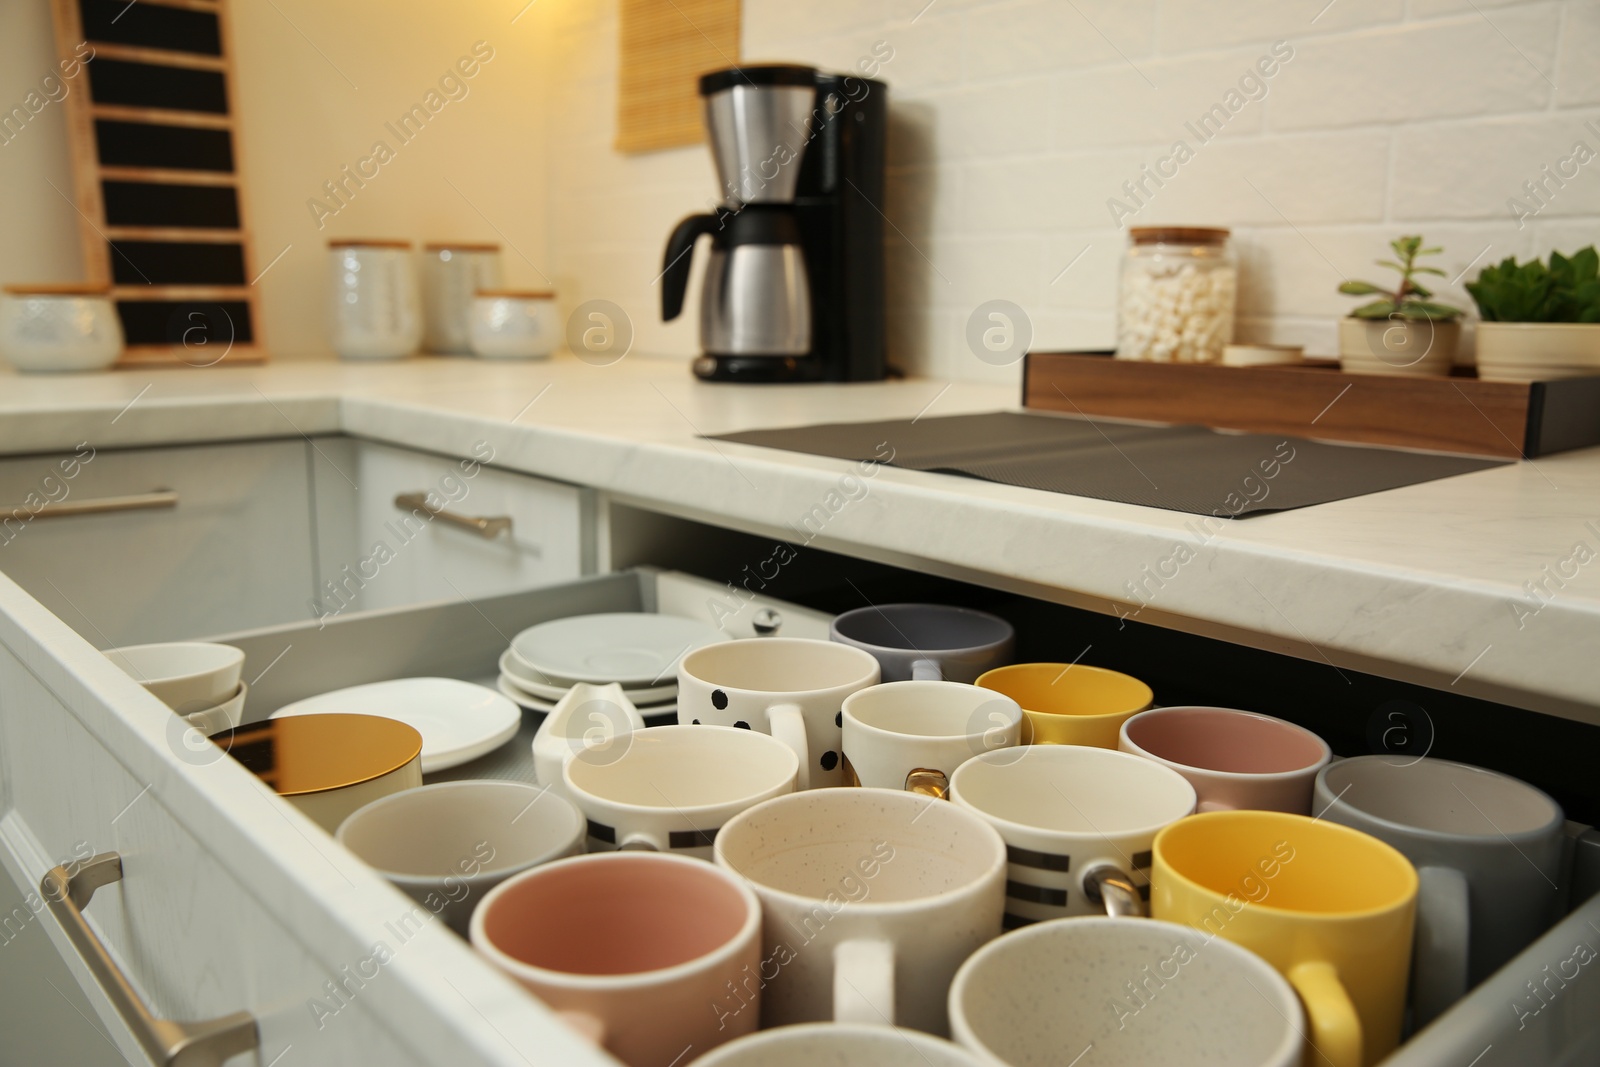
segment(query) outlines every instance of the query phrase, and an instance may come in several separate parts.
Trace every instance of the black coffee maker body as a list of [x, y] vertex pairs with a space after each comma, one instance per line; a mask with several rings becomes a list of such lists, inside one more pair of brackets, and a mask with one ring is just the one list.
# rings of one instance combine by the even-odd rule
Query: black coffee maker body
[[794, 66], [753, 66], [708, 73], [700, 82], [711, 149], [722, 185], [722, 203], [714, 213], [690, 216], [677, 226], [667, 244], [661, 281], [663, 320], [675, 319], [681, 312], [697, 238], [711, 237], [700, 311], [701, 356], [694, 362], [694, 374], [705, 380], [745, 382], [851, 381], [883, 379], [885, 372], [883, 201], [888, 86], [879, 81]]

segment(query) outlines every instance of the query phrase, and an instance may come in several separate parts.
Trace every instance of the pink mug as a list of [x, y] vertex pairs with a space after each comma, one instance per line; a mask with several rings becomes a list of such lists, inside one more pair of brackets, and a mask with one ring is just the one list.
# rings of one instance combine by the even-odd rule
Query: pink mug
[[[759, 971], [762, 923], [760, 903], [743, 879], [704, 861], [663, 853], [615, 852], [576, 857], [534, 868], [499, 885], [484, 898], [471, 919], [472, 946], [556, 1011], [574, 1028], [631, 1067], [664, 1067], [693, 1060], [712, 1048], [757, 1029], [761, 983], [751, 980]], [[733, 988], [752, 1002], [750, 1010], [716, 1012]]]
[[1317, 734], [1286, 721], [1261, 714], [1227, 708], [1190, 706], [1151, 709], [1132, 716], [1121, 725], [1118, 748], [1168, 767], [1186, 778], [1197, 792], [1199, 812], [1241, 809], [1266, 810], [1309, 815], [1316, 776], [1332, 759], [1331, 749]]

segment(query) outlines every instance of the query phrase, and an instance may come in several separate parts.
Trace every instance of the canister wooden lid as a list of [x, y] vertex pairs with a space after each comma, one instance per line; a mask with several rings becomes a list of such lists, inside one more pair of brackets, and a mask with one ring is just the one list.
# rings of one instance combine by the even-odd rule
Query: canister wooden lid
[[429, 242], [424, 244], [424, 250], [428, 252], [444, 251], [483, 252], [497, 252], [501, 250], [501, 246], [497, 243], [485, 242]]
[[422, 740], [418, 730], [407, 724], [380, 716], [333, 713], [288, 716], [245, 725], [214, 735], [211, 739], [282, 796], [324, 792], [354, 785], [394, 772], [420, 756]]
[[1226, 228], [1193, 227], [1181, 226], [1154, 226], [1150, 227], [1129, 227], [1129, 233], [1135, 244], [1220, 244], [1228, 239], [1231, 231]]
[[328, 240], [328, 248], [333, 249], [348, 247], [367, 248], [387, 248], [408, 250], [412, 248], [412, 242], [398, 239], [378, 239], [340, 238]]
[[110, 283], [36, 283], [32, 284], [13, 284], [4, 286], [4, 293], [15, 295], [104, 296], [110, 293]]

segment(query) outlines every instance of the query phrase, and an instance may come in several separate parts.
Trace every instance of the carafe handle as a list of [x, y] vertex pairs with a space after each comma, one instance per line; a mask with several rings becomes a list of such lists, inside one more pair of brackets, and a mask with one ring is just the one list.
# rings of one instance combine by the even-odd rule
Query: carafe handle
[[689, 279], [694, 244], [701, 235], [714, 233], [721, 225], [719, 216], [711, 214], [696, 214], [683, 219], [675, 228], [669, 238], [664, 255], [662, 276], [662, 321], [671, 321], [680, 314]]

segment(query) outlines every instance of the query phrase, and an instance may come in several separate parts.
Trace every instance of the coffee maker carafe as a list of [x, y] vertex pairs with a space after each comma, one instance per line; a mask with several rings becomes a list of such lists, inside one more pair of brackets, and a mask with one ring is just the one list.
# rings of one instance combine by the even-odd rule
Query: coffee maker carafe
[[874, 379], [883, 377], [881, 216], [875, 206], [882, 196], [886, 86], [867, 79], [826, 75], [804, 66], [768, 65], [718, 70], [699, 79], [710, 143], [724, 197], [713, 213], [689, 216], [676, 227], [667, 244], [661, 281], [663, 320], [675, 319], [681, 312], [697, 238], [709, 234], [712, 243], [701, 295], [700, 338], [704, 355], [695, 361], [694, 373], [707, 380], [765, 382]]

